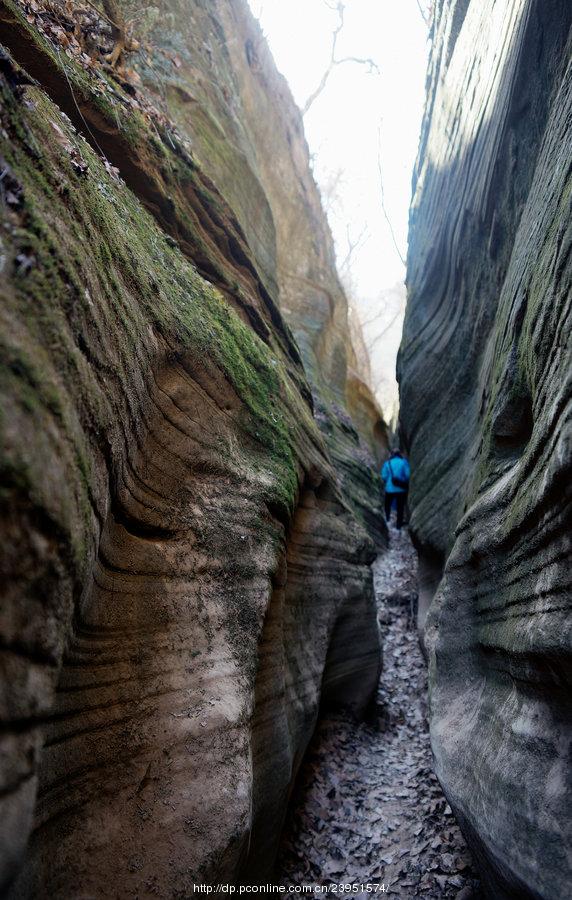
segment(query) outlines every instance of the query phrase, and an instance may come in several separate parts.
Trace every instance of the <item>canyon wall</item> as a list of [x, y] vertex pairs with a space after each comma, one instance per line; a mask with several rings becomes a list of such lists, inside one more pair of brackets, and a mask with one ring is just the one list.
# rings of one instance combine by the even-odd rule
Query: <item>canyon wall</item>
[[[189, 140], [198, 163], [226, 199], [245, 234], [269, 292], [277, 284], [279, 309], [296, 339], [314, 395], [315, 410], [342, 481], [348, 485], [347, 498], [378, 543], [385, 539], [377, 499], [379, 493], [366, 456], [371, 453], [378, 457], [388, 446], [382, 415], [365, 380], [359, 376], [349, 328], [347, 302], [336, 271], [333, 242], [312, 174], [301, 114], [292, 99], [286, 80], [277, 70], [257, 20], [253, 18], [245, 2], [195, 0], [190, 16], [186, 0], [159, 0], [146, 32], [147, 50], [132, 60], [148, 94], [167, 110], [179, 133]], [[149, 7], [146, 0], [128, 0], [124, 10], [136, 21], [143, 21]], [[360, 425], [359, 434], [350, 418]]]
[[347, 306], [335, 272], [332, 243], [311, 175], [301, 119], [243, 0], [123, 6], [132, 23], [129, 56], [112, 67], [115, 30], [93, 5], [0, 1], [1, 342], [2, 532], [0, 827], [0, 888], [18, 897], [110, 896], [191, 896], [193, 883], [264, 879], [270, 871], [292, 782], [315, 723], [320, 702], [346, 706], [363, 715], [377, 685], [380, 655], [369, 565], [383, 540], [372, 454], [385, 441], [381, 414], [358, 375], [347, 331]]
[[398, 366], [403, 437], [412, 461], [411, 528], [421, 556], [420, 625], [430, 664], [431, 732], [437, 773], [481, 867], [486, 897], [565, 897], [571, 880], [568, 853], [570, 796], [570, 518], [571, 464], [572, 96], [571, 40], [572, 6], [564, 0], [442, 0], [436, 4], [424, 121], [414, 181], [408, 266], [408, 305]]

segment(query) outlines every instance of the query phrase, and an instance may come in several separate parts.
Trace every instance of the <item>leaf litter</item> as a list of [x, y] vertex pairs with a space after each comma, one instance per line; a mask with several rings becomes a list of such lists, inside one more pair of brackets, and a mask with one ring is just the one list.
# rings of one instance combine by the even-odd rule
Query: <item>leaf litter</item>
[[378, 717], [375, 725], [356, 722], [347, 714], [328, 715], [319, 724], [298, 779], [283, 837], [276, 870], [276, 882], [285, 886], [312, 885], [384, 885], [389, 895], [406, 898], [473, 900], [482, 896], [470, 853], [434, 773], [427, 718], [427, 670], [419, 646], [415, 622], [417, 595], [417, 559], [407, 531], [399, 532], [390, 525], [390, 549], [374, 563], [374, 579], [379, 620], [384, 650], [384, 664], [378, 691]]

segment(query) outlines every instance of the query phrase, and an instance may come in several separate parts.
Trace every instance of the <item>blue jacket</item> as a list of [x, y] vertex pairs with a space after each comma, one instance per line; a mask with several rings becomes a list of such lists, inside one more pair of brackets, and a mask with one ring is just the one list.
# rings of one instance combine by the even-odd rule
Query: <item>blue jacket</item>
[[391, 460], [386, 461], [382, 468], [381, 474], [385, 487], [386, 493], [403, 493], [408, 489], [395, 486], [391, 477], [392, 473], [398, 478], [409, 482], [410, 474], [410, 466], [406, 459], [399, 457], [392, 457]]

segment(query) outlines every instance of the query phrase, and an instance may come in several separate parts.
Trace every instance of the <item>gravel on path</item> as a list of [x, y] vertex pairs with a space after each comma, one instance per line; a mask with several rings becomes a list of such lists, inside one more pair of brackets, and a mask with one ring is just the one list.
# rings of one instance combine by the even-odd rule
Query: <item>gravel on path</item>
[[467, 846], [433, 772], [427, 717], [427, 675], [417, 636], [414, 619], [417, 594], [417, 558], [406, 529], [401, 532], [390, 526], [390, 548], [374, 563], [374, 580], [385, 659], [378, 693], [378, 715], [375, 724], [357, 723], [343, 713], [321, 720], [301, 771], [284, 833], [276, 871], [276, 883], [288, 887], [315, 886], [320, 893], [350, 893], [354, 896], [384, 893], [399, 897], [468, 900], [480, 897], [478, 881]]

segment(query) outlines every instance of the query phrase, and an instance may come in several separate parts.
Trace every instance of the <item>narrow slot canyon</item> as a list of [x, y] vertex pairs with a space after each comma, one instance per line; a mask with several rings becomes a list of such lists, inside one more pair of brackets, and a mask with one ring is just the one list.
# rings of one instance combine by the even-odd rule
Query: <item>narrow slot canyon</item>
[[383, 664], [374, 708], [365, 722], [347, 711], [323, 712], [298, 779], [281, 844], [275, 877], [281, 885], [314, 884], [323, 888], [348, 883], [356, 886], [355, 897], [376, 893], [403, 897], [426, 896], [438, 898], [480, 896], [478, 878], [470, 853], [434, 773], [427, 719], [427, 674], [417, 635], [416, 618], [418, 599], [417, 557], [407, 534], [390, 525], [390, 549], [374, 561], [374, 587], [382, 640]]
[[0, 0], [0, 898], [18, 900], [188, 900], [198, 894], [380, 895], [431, 900], [564, 900], [571, 892], [572, 505], [572, 5], [569, 0], [78, 0]]

